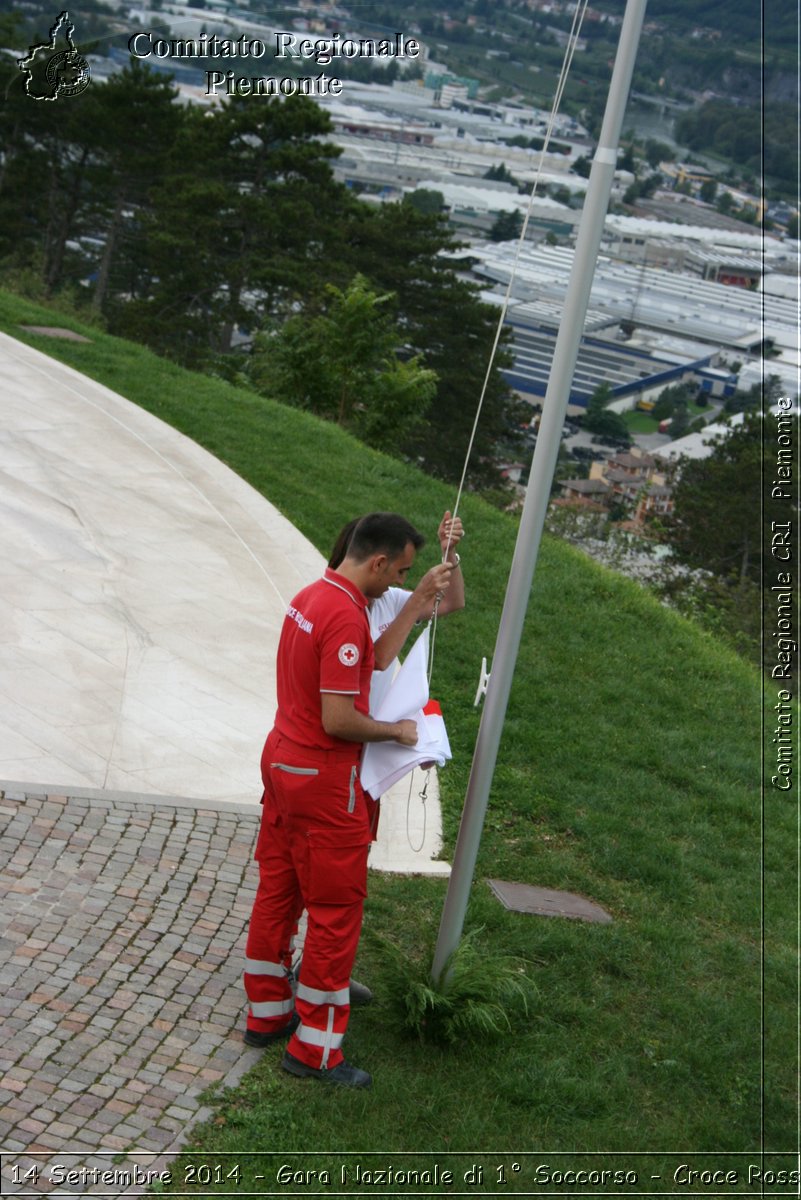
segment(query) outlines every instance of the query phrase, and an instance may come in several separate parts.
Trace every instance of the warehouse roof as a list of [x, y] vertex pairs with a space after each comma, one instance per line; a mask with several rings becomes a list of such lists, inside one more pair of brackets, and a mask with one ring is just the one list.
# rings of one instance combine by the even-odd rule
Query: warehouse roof
[[[625, 321], [743, 353], [758, 347], [766, 338], [776, 337], [782, 344], [797, 337], [797, 307], [794, 300], [693, 278], [691, 288], [686, 275], [640, 264], [634, 265], [615, 261], [604, 255], [598, 257], [590, 300], [591, 308], [607, 313], [610, 322]], [[475, 274], [505, 287], [514, 269], [513, 296], [526, 302], [548, 300], [563, 305], [574, 254], [570, 247], [525, 244], [518, 252], [517, 242], [474, 245], [470, 252], [476, 261]]]

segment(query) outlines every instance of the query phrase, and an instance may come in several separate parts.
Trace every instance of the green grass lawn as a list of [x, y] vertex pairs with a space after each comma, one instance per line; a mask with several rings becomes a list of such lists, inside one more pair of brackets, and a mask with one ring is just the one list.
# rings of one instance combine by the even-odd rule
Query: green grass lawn
[[[650, 413], [635, 408], [621, 414], [627, 426], [632, 434], [641, 433], [650, 434], [659, 432], [659, 420], [653, 417]], [[688, 406], [688, 414], [691, 422], [700, 416], [709, 421], [711, 410], [709, 406], [700, 406], [691, 402]]]
[[625, 412], [621, 414], [627, 426], [632, 434], [641, 433], [649, 434], [658, 432], [658, 421], [651, 416], [651, 414], [641, 410], [634, 409]]
[[[373, 876], [357, 973], [377, 994], [374, 1006], [354, 1013], [346, 1040], [349, 1058], [375, 1075], [373, 1091], [353, 1094], [286, 1077], [278, 1068], [280, 1049], [269, 1050], [237, 1091], [215, 1100], [212, 1119], [191, 1133], [191, 1163], [228, 1153], [244, 1170], [241, 1181], [197, 1186], [199, 1192], [260, 1190], [280, 1160], [313, 1169], [325, 1162], [309, 1152], [328, 1152], [341, 1165], [345, 1152], [447, 1155], [634, 1152], [737, 1153], [790, 1150], [797, 1139], [797, 812], [787, 793], [760, 792], [760, 678], [741, 660], [631, 582], [596, 565], [568, 546], [547, 538], [542, 545], [466, 924], [487, 954], [507, 953], [526, 959], [539, 998], [507, 1036], [439, 1048], [405, 1036], [393, 1016], [393, 984], [376, 939], [389, 936], [425, 965], [437, 930], [445, 889], [443, 880]], [[399, 509], [433, 536], [439, 517], [453, 502], [454, 490], [363, 446], [337, 428], [211, 378], [187, 373], [136, 346], [107, 337], [68, 318], [0, 293], [0, 328], [110, 386], [197, 440], [260, 490], [324, 552], [345, 519], [372, 508]], [[442, 702], [455, 758], [440, 775], [447, 854], [452, 854], [479, 718], [473, 704], [482, 654], [491, 657], [516, 531], [515, 520], [467, 494], [462, 505], [467, 610], [440, 623], [432, 691]], [[494, 899], [485, 880], [492, 877], [578, 892], [605, 906], [615, 920], [600, 926], [510, 913]], [[19, 322], [68, 325], [94, 339], [85, 345], [20, 333]], [[670, 1174], [644, 1190], [671, 1191]], [[435, 559], [431, 543], [421, 554], [421, 571]], [[342, 1194], [333, 1181], [321, 1194]]]

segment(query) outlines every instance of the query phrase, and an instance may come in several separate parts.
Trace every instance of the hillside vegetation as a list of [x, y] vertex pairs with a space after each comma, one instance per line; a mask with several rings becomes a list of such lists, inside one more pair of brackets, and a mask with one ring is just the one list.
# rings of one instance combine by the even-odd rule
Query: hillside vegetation
[[[797, 1050], [794, 887], [797, 859], [793, 805], [774, 791], [759, 799], [759, 677], [736, 657], [641, 590], [560, 543], [546, 538], [540, 556], [467, 920], [484, 952], [521, 955], [539, 992], [535, 1011], [498, 1042], [460, 1043], [448, 1051], [407, 1039], [391, 1020], [392, 982], [374, 946], [374, 934], [392, 937], [412, 956], [426, 956], [437, 929], [445, 887], [441, 880], [374, 877], [357, 973], [376, 991], [376, 1004], [354, 1015], [348, 1037], [349, 1057], [376, 1075], [372, 1093], [340, 1096], [287, 1078], [276, 1068], [280, 1050], [268, 1051], [239, 1091], [219, 1101], [214, 1120], [192, 1138], [206, 1153], [279, 1150], [302, 1162], [306, 1150], [534, 1150], [585, 1151], [682, 1149], [725, 1153], [791, 1148], [794, 1135]], [[441, 512], [453, 504], [453, 489], [360, 444], [343, 430], [216, 379], [191, 374], [141, 348], [76, 325], [72, 319], [0, 292], [0, 328], [106, 384], [197, 440], [261, 491], [324, 553], [347, 518], [373, 508], [399, 509], [433, 536]], [[445, 713], [455, 759], [441, 775], [447, 856], [452, 853], [480, 713], [473, 706], [482, 653], [490, 658], [516, 533], [516, 521], [467, 494], [462, 507], [467, 608], [440, 624], [432, 688]], [[605, 906], [615, 920], [606, 926], [518, 915], [505, 911], [489, 893], [486, 876], [580, 892]], [[93, 340], [84, 345], [21, 333], [19, 323], [69, 325]], [[431, 542], [421, 555], [421, 570], [434, 561]], [[251, 1155], [245, 1172], [259, 1170], [259, 1156]]]

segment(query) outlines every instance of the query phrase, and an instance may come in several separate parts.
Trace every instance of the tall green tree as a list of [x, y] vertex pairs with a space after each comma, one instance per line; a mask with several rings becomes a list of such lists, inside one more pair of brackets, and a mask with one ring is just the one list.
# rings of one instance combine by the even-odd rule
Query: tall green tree
[[721, 577], [760, 582], [762, 575], [763, 527], [758, 499], [761, 494], [764, 462], [769, 473], [768, 446], [763, 444], [764, 416], [758, 412], [751, 412], [724, 436], [715, 440], [713, 452], [704, 458], [682, 461], [673, 494], [674, 512], [665, 522], [667, 537], [676, 554], [690, 566], [703, 568]]
[[712, 179], [708, 179], [701, 184], [700, 191], [700, 196], [701, 200], [708, 204], [713, 204], [716, 198], [718, 185], [716, 180]]
[[[98, 310], [104, 310], [113, 285], [113, 272], [122, 257], [125, 242], [134, 239], [152, 187], [163, 173], [185, 110], [176, 103], [177, 91], [161, 76], [136, 62], [131, 67], [62, 104], [30, 101], [21, 85], [21, 77], [6, 80], [6, 103], [0, 112], [4, 151], [0, 182], [0, 253], [15, 263], [24, 262], [38, 270], [48, 295], [95, 272], [93, 303]], [[133, 291], [131, 273], [142, 263], [138, 246], [127, 249], [128, 268], [117, 283], [117, 291]], [[100, 246], [93, 262], [89, 245]], [[85, 239], [83, 252], [74, 248], [79, 239]]]
[[690, 419], [687, 401], [684, 399], [680, 399], [675, 402], [671, 423], [669, 429], [670, 436], [674, 439], [682, 438], [688, 431], [690, 427]]
[[667, 144], [654, 138], [648, 138], [645, 143], [645, 157], [652, 170], [657, 169], [662, 161], [671, 161], [675, 159], [675, 151]]
[[[776, 645], [766, 636], [760, 648], [760, 628], [776, 628], [776, 592], [763, 587], [765, 573], [772, 560], [777, 574], [782, 570], [782, 559], [769, 559], [774, 520], [780, 530], [797, 527], [799, 512], [792, 485], [777, 499], [772, 490], [777, 471], [776, 417], [767, 411], [747, 411], [741, 424], [733, 426], [727, 435], [716, 440], [711, 454], [704, 459], [682, 460], [673, 493], [674, 512], [662, 522], [663, 534], [679, 563], [694, 569], [694, 575], [668, 568], [660, 590], [671, 603], [735, 646], [742, 653], [769, 670], [776, 662]], [[793, 417], [792, 443], [797, 445], [798, 419]]]
[[[366, 276], [375, 291], [394, 294], [393, 307], [410, 354], [423, 353], [426, 365], [437, 374], [437, 393], [420, 430], [397, 447], [397, 451], [440, 478], [459, 480], [497, 329], [498, 309], [481, 301], [478, 287], [458, 277], [450, 253], [458, 248], [445, 219], [417, 212], [410, 204], [386, 204], [377, 209], [359, 202], [353, 206], [342, 227], [342, 236], [335, 255], [339, 271], [345, 263]], [[479, 487], [499, 481], [494, 462], [498, 443], [516, 424], [516, 404], [501, 372], [512, 363], [509, 330], [503, 330], [488, 382], [468, 474], [468, 484]]]
[[445, 205], [443, 193], [435, 189], [418, 188], [413, 192], [408, 194], [405, 201], [422, 213], [437, 214], [443, 212]]
[[309, 279], [317, 273], [323, 246], [343, 189], [334, 182], [329, 163], [340, 151], [320, 138], [332, 127], [324, 110], [303, 96], [287, 98], [253, 97], [233, 100], [211, 112], [195, 109], [189, 112], [169, 170], [155, 193], [144, 233], [146, 257], [152, 280], [149, 296], [120, 312], [120, 331], [141, 338], [156, 348], [191, 364], [230, 353], [239, 335], [260, 327], [266, 315], [289, 308], [293, 301], [315, 286]]
[[137, 279], [143, 255], [142, 219], [150, 204], [154, 190], [172, 161], [185, 116], [185, 108], [177, 103], [178, 92], [169, 79], [133, 59], [132, 63], [92, 93], [91, 127], [85, 139], [96, 162], [93, 196], [96, 233], [103, 241], [93, 296], [93, 307], [100, 312], [106, 310], [117, 271], [115, 291], [129, 294], [140, 289], [142, 281]]
[[662, 420], [673, 415], [678, 404], [682, 404], [686, 407], [692, 397], [692, 391], [686, 384], [680, 383], [666, 387], [662, 390], [654, 405], [651, 416], [657, 420]]
[[386, 306], [391, 297], [373, 292], [364, 277], [357, 275], [345, 291], [329, 284], [327, 291], [329, 303], [325, 312], [315, 316], [296, 315], [288, 319], [279, 330], [258, 337], [252, 361], [252, 377], [262, 391], [337, 422], [371, 445], [392, 452], [419, 426], [436, 390], [436, 374], [424, 366], [420, 355], [404, 359], [399, 356], [404, 337]]
[[607, 382], [598, 386], [590, 398], [583, 419], [583, 427], [588, 431], [596, 434], [601, 437], [606, 437], [628, 444], [631, 440], [630, 432], [623, 418], [618, 414], [610, 410], [607, 406], [612, 397], [611, 387]]
[[0, 107], [0, 257], [9, 267], [34, 269], [48, 294], [63, 283], [66, 242], [90, 231], [87, 214], [87, 175], [92, 161], [84, 124], [93, 104], [88, 91], [67, 105], [34, 101], [24, 93], [23, 79], [15, 64], [0, 62], [0, 85], [5, 99]]
[[275, 288], [299, 290], [302, 275], [313, 267], [326, 214], [326, 200], [336, 190], [330, 164], [341, 150], [321, 138], [332, 129], [330, 119], [321, 107], [303, 96], [278, 101], [267, 98], [234, 99], [223, 108], [216, 132], [226, 149], [222, 161], [224, 181], [238, 193], [228, 231], [231, 256], [224, 276], [227, 295], [226, 319], [222, 334], [223, 350], [230, 349], [234, 327], [247, 319], [246, 290], [257, 288], [268, 305], [270, 292]]
[[490, 241], [497, 242], [514, 240], [519, 239], [523, 223], [523, 215], [519, 210], [499, 211], [489, 232]]

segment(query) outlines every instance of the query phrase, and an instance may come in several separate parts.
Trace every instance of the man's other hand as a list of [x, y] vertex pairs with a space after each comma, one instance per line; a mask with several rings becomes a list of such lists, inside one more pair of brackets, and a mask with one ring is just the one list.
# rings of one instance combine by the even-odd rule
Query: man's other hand
[[409, 719], [405, 719], [397, 722], [398, 733], [395, 739], [402, 745], [409, 747], [416, 746], [418, 739], [418, 732], [416, 722]]

